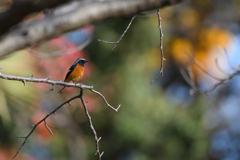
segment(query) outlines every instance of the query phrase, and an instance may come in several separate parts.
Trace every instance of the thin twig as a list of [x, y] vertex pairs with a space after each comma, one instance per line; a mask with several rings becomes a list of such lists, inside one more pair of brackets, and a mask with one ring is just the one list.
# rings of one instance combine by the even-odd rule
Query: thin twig
[[[46, 120], [44, 120], [45, 126], [47, 128], [51, 134], [52, 136], [53, 134], [53, 133], [49, 127], [47, 125]], [[54, 113], [55, 115], [55, 112]]]
[[118, 112], [118, 109], [122, 106], [120, 105], [116, 108], [112, 107], [107, 101], [105, 97], [99, 92], [93, 89], [90, 89], [92, 92], [97, 94], [100, 95], [107, 105], [108, 106], [115, 111]]
[[98, 41], [99, 41], [109, 44], [115, 44], [112, 49], [113, 51], [115, 48], [119, 43], [125, 34], [127, 32], [133, 21], [136, 17], [138, 15], [134, 15], [136, 16], [133, 16], [127, 27], [121, 36], [118, 41], [114, 42], [107, 41], [98, 39]]
[[51, 87], [50, 91], [54, 91], [55, 87], [55, 85], [52, 85], [52, 89]]
[[[41, 120], [37, 123], [34, 125], [33, 126], [33, 127], [29, 134], [25, 137], [20, 137], [25, 139], [22, 144], [19, 148], [16, 153], [12, 159], [12, 160], [17, 156], [19, 152], [26, 142], [27, 140], [39, 124], [43, 122], [44, 120], [45, 124], [46, 126], [46, 124], [45, 120], [51, 115], [53, 114], [64, 105], [77, 98], [79, 98], [79, 95], [78, 95], [76, 96], [75, 96], [64, 102], [51, 112], [47, 115]], [[52, 134], [51, 130], [49, 130], [51, 134]], [[49, 129], [47, 126], [46, 127]]]
[[94, 135], [96, 147], [96, 152], [98, 156], [98, 159], [101, 160], [101, 157], [103, 153], [100, 153], [99, 146], [99, 137], [98, 139], [97, 134], [96, 130], [95, 130], [91, 120], [91, 117], [88, 111], [87, 106], [84, 100], [83, 95], [83, 91], [85, 90], [81, 89], [80, 92], [80, 98], [82, 102], [84, 109], [86, 115], [91, 129]]
[[193, 82], [194, 82], [194, 78], [195, 80], [194, 75], [194, 74], [190, 65], [187, 69], [189, 74], [189, 76], [192, 81]]
[[228, 63], [230, 67], [233, 71], [236, 71], [235, 67], [233, 66], [228, 55], [228, 53], [226, 49], [227, 48], [224, 48], [224, 52], [227, 58]]
[[218, 59], [216, 57], [215, 62], [216, 66], [220, 72], [225, 73], [223, 74], [230, 75], [228, 73], [222, 70], [218, 62]]
[[152, 84], [155, 80], [159, 78], [160, 75], [163, 75], [163, 64], [164, 60], [167, 60], [164, 58], [163, 49], [163, 36], [164, 36], [162, 31], [161, 20], [162, 20], [160, 14], [160, 9], [157, 9], [158, 21], [158, 26], [160, 34], [160, 43], [161, 57], [161, 63], [160, 70], [156, 77], [152, 80], [150, 84]]
[[185, 53], [192, 61], [196, 66], [198, 66], [199, 69], [207, 75], [216, 80], [220, 81], [224, 80], [220, 78], [214, 76], [204, 69], [196, 59], [191, 55], [186, 52]]
[[190, 89], [190, 93], [191, 95], [195, 93], [195, 91], [198, 91], [198, 89], [194, 82], [192, 80], [187, 74], [184, 70], [184, 69], [181, 68], [180, 71], [181, 74], [187, 83], [189, 84], [192, 89], [191, 91]]
[[221, 69], [220, 65], [218, 63], [217, 57], [215, 60], [216, 68], [217, 66], [218, 70], [227, 75], [228, 75], [228, 77], [220, 79], [221, 78], [216, 77], [211, 74], [201, 66], [199, 62], [191, 55], [185, 52], [186, 55], [190, 58], [191, 58], [192, 62], [193, 63], [203, 72], [207, 75], [214, 79], [219, 81], [219, 82], [214, 84], [213, 86], [208, 89], [204, 90], [202, 90], [198, 87], [195, 85], [194, 80], [193, 74], [191, 69], [192, 68], [188, 67], [188, 71], [189, 77], [187, 74], [183, 69], [180, 69], [180, 73], [181, 73], [183, 77], [186, 81], [191, 87], [192, 89], [190, 93], [197, 93], [206, 94], [216, 89], [217, 87], [226, 83], [235, 77], [235, 76], [240, 74], [240, 67], [238, 67], [235, 69], [231, 63], [226, 50], [225, 48], [225, 54], [227, 58], [228, 63], [230, 67], [234, 72], [230, 74], [229, 74]]
[[23, 82], [24, 86], [26, 86], [26, 81], [25, 80], [21, 81]]
[[227, 78], [223, 79], [217, 83], [215, 84], [210, 88], [206, 90], [202, 90], [197, 87], [192, 81], [191, 78], [188, 77], [186, 73], [183, 69], [180, 69], [180, 73], [181, 73], [183, 77], [190, 86], [191, 86], [192, 90], [191, 90], [192, 92], [190, 93], [206, 94], [210, 93], [211, 92], [217, 88], [219, 86], [228, 82], [232, 79], [237, 75], [240, 75], [240, 70], [238, 70], [231, 74]]

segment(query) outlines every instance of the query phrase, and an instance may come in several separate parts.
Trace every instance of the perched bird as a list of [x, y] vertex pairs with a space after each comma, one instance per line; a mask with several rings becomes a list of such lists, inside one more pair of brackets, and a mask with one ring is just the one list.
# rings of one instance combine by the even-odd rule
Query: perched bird
[[[82, 78], [84, 71], [84, 67], [86, 62], [89, 62], [87, 61], [83, 58], [78, 58], [70, 68], [67, 73], [65, 78], [64, 82], [68, 82], [73, 81], [74, 83], [78, 83], [76, 82], [81, 78]], [[64, 91], [65, 86], [58, 92], [62, 93], [63, 89]]]

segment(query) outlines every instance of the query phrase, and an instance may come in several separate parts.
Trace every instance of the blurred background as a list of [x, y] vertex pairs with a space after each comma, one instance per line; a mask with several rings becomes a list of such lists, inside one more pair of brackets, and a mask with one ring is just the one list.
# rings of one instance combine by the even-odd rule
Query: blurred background
[[[74, 32], [18, 52], [0, 60], [0, 68], [4, 68], [1, 73], [20, 76], [43, 78], [53, 75], [52, 80], [63, 80], [69, 68], [78, 57], [83, 57], [90, 62], [86, 63], [84, 76], [80, 81], [87, 85], [93, 85], [96, 90], [101, 92], [114, 108], [121, 104], [118, 114], [107, 106], [100, 97], [86, 90], [84, 95], [95, 128], [98, 134], [102, 138], [100, 142], [100, 151], [105, 151], [102, 159], [109, 160], [230, 160], [240, 160], [240, 107], [240, 85], [238, 76], [208, 94], [190, 95], [190, 87], [180, 74], [179, 70], [191, 67], [194, 75], [194, 82], [202, 90], [207, 90], [218, 82], [201, 71], [189, 58], [185, 52], [195, 57], [204, 69], [213, 75], [220, 78], [227, 78], [240, 63], [240, 0], [192, 0], [192, 1], [178, 5], [161, 9], [162, 25], [164, 36], [163, 40], [164, 58], [164, 74], [152, 84], [150, 85], [151, 80], [158, 74], [161, 62], [161, 56], [159, 46], [160, 42], [157, 15], [155, 11], [145, 13], [134, 20], [130, 28], [117, 47], [112, 51], [113, 45], [97, 41], [99, 39], [110, 41], [117, 41], [132, 18], [116, 19], [110, 20], [86, 27]], [[16, 136], [26, 136], [32, 129], [31, 125], [36, 123], [64, 101], [78, 94], [79, 90], [75, 88], [66, 88], [62, 94], [56, 93], [62, 86], [55, 86], [55, 91], [50, 91], [52, 85], [28, 83], [25, 87], [21, 82], [0, 79], [0, 160], [7, 160], [13, 157], [23, 141]], [[94, 136], [89, 126], [79, 99], [71, 102], [71, 106], [65, 105], [58, 112], [47, 119], [48, 126], [53, 130], [53, 137], [42, 123], [36, 129], [15, 159], [20, 160], [96, 160]], [[43, 18], [44, 14], [32, 15], [32, 18]], [[3, 8], [9, 3], [3, 3], [1, 7]], [[219, 64], [218, 68], [215, 62], [216, 58]], [[79, 47], [84, 50], [78, 51]]]

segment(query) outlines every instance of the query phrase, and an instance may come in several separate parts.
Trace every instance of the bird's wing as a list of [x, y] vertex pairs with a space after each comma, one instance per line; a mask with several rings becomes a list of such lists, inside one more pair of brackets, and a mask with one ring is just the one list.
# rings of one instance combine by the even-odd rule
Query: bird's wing
[[67, 78], [75, 68], [77, 65], [78, 64], [73, 64], [68, 71], [64, 81], [67, 79]]

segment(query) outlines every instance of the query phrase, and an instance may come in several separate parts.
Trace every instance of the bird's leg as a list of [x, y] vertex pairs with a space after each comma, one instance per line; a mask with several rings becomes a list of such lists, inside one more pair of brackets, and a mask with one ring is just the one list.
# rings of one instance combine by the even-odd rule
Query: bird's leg
[[72, 80], [74, 84], [77, 84], [77, 81], [73, 80]]

